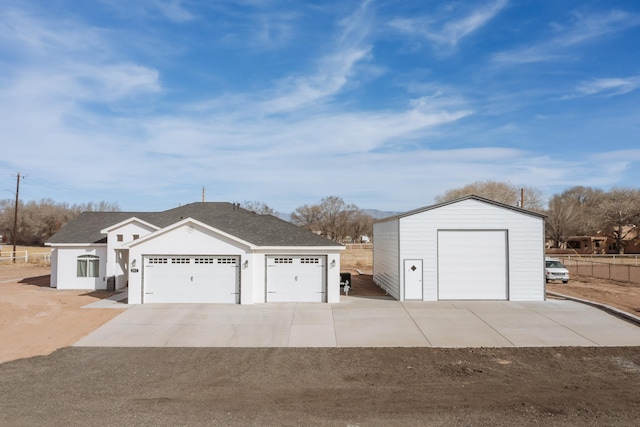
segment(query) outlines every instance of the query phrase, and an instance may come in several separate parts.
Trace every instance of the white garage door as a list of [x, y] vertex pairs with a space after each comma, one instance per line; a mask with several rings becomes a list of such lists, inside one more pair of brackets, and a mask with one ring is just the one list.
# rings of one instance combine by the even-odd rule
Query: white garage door
[[267, 302], [326, 302], [326, 256], [268, 256], [267, 261]]
[[143, 303], [239, 303], [239, 256], [177, 256], [167, 255], [165, 256], [146, 256], [144, 263], [143, 290]]
[[488, 230], [466, 231], [438, 231], [438, 299], [445, 300], [508, 300], [507, 251], [507, 235], [505, 230]]

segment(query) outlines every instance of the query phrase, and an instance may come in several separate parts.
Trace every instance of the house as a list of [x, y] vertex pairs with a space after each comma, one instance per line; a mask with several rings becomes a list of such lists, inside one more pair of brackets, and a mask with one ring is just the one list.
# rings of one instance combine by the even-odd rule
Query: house
[[270, 302], [339, 302], [340, 253], [345, 247], [271, 215], [259, 215], [231, 203], [202, 202], [190, 204], [161, 212], [84, 212], [48, 240], [47, 245], [52, 247], [51, 286], [60, 289], [128, 289], [128, 302], [132, 304], [153, 303], [237, 303], [246, 304]]
[[567, 250], [562, 252], [585, 254], [594, 254], [617, 253], [617, 247], [614, 239], [604, 236], [569, 236], [566, 243]]
[[418, 209], [374, 222], [373, 247], [373, 281], [398, 300], [509, 300], [520, 301], [545, 300], [544, 256], [545, 230], [544, 215], [472, 195], [452, 201]]

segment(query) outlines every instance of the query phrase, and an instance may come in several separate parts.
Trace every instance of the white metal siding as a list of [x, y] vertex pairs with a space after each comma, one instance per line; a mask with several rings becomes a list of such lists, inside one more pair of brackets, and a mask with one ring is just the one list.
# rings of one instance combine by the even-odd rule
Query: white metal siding
[[[514, 301], [535, 300], [544, 300], [543, 262], [544, 258], [544, 218], [529, 215], [506, 208], [471, 199], [466, 199], [459, 202], [400, 218], [400, 251], [398, 259], [423, 259], [423, 278], [424, 300], [431, 301], [437, 300], [437, 259], [437, 229], [508, 229], [509, 271], [508, 275], [510, 280], [509, 299]], [[395, 283], [403, 283], [402, 276]]]
[[503, 230], [440, 230], [438, 234], [438, 300], [508, 300], [507, 253], [507, 233]]
[[390, 295], [399, 300], [401, 298], [400, 287], [400, 282], [399, 235], [398, 231], [399, 223], [397, 219], [374, 223], [373, 230], [374, 243], [373, 244], [373, 281]]

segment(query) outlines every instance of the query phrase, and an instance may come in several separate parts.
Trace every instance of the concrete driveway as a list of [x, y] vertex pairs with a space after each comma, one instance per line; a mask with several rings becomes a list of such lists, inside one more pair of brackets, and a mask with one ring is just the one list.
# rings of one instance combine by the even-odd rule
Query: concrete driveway
[[446, 302], [400, 302], [384, 297], [343, 297], [340, 304], [300, 303], [277, 303], [246, 305], [202, 304], [154, 304], [130, 306], [121, 314], [76, 343], [75, 346], [122, 347], [522, 347], [557, 346], [640, 346], [640, 328], [596, 308], [566, 300], [549, 300], [541, 302], [518, 302], [468, 301]]

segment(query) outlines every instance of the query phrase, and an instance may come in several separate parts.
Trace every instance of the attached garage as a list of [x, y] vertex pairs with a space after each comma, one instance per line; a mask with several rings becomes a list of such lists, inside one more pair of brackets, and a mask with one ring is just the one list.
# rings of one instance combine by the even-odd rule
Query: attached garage
[[278, 255], [267, 257], [267, 293], [266, 298], [267, 302], [327, 302], [326, 256], [314, 256]]
[[418, 209], [374, 222], [374, 282], [398, 300], [509, 300], [520, 301], [545, 300], [544, 263], [544, 215], [475, 196], [469, 196], [453, 201]]
[[230, 255], [226, 256], [212, 256], [155, 255], [157, 256], [144, 256], [144, 267], [142, 279], [143, 297], [143, 303], [230, 303], [236, 304], [240, 302], [240, 292], [239, 257]]

